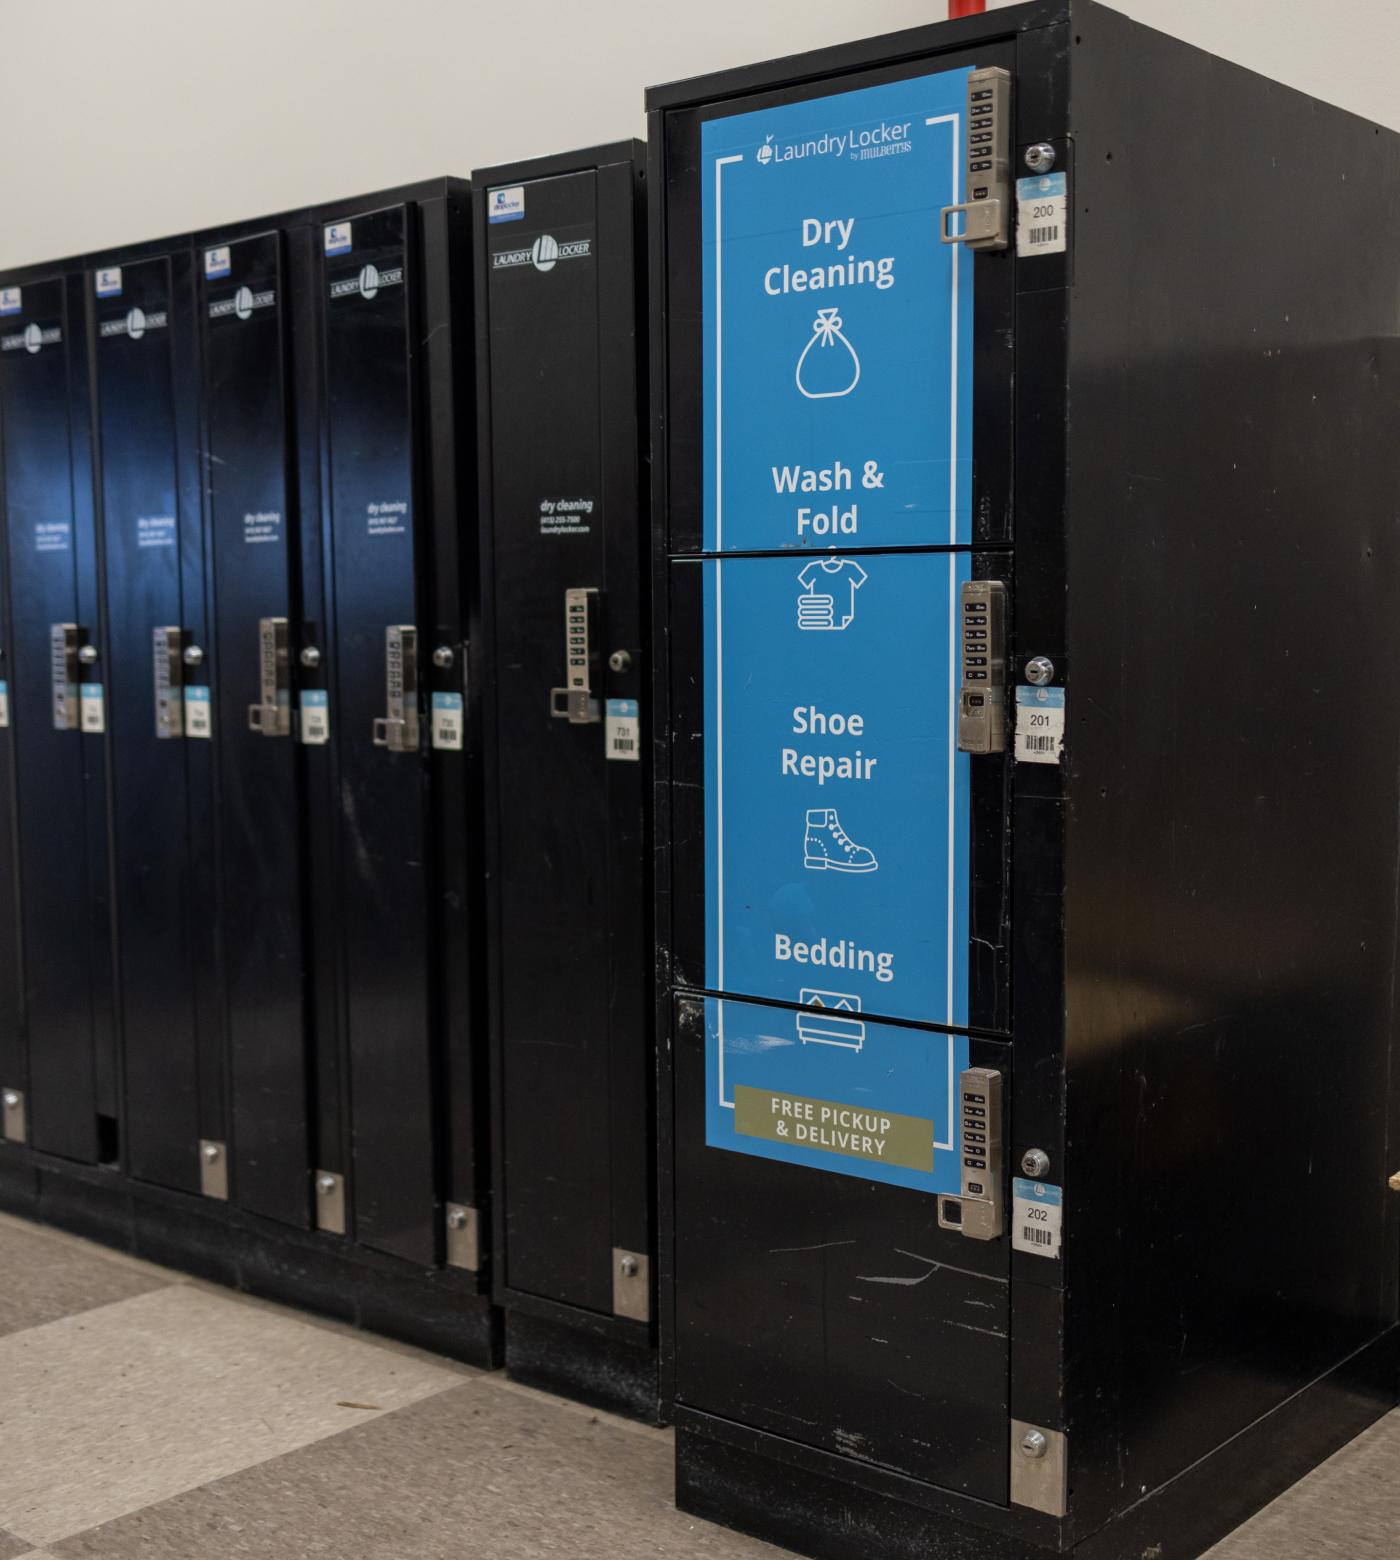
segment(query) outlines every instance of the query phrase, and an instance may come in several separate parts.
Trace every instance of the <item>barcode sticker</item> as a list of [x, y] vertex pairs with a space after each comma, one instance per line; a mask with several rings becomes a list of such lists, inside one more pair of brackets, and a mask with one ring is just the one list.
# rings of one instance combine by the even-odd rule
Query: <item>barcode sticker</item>
[[1065, 727], [1065, 692], [1063, 688], [1020, 685], [1016, 690], [1015, 759], [1021, 762], [1059, 765], [1063, 747]]
[[434, 692], [431, 699], [432, 715], [432, 745], [434, 749], [456, 751], [462, 750], [464, 740], [463, 695], [453, 692]]
[[8, 685], [7, 681], [0, 679], [0, 728], [8, 728], [10, 723]]
[[605, 741], [608, 760], [640, 761], [640, 726], [638, 701], [627, 699], [608, 699], [606, 707]]
[[104, 689], [101, 683], [84, 683], [79, 685], [80, 707], [80, 728], [82, 732], [90, 734], [102, 734], [105, 730], [105, 706]]
[[1021, 256], [1062, 253], [1067, 250], [1068, 207], [1066, 174], [1059, 173], [1020, 179], [1017, 183], [1017, 254]]
[[1029, 1254], [1055, 1259], [1060, 1255], [1062, 1231], [1063, 1195], [1059, 1186], [1017, 1178], [1013, 1182], [1013, 1249]]
[[330, 730], [328, 691], [323, 689], [302, 689], [300, 695], [300, 740], [305, 745], [323, 745], [329, 742]]

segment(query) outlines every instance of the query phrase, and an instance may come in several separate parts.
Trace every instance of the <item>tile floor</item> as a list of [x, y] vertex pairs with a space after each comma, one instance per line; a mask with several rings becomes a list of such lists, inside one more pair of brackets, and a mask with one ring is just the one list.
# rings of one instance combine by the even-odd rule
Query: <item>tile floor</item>
[[[72, 1238], [0, 1216], [0, 1560], [570, 1560], [760, 1560], [783, 1552], [686, 1517], [672, 1505], [669, 1436], [368, 1335], [216, 1289]], [[1397, 1412], [1212, 1552], [1211, 1560], [1393, 1560], [1400, 1554], [1400, 1417]]]

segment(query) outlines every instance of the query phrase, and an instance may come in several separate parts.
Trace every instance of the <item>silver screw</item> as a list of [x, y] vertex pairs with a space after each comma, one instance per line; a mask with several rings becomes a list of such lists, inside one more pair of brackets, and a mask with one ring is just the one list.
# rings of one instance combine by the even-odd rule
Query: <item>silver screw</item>
[[623, 673], [630, 669], [632, 662], [632, 658], [629, 652], [623, 648], [610, 653], [608, 665], [614, 673]]
[[305, 646], [300, 652], [299, 660], [302, 666], [308, 668], [316, 668], [320, 664], [322, 657], [319, 648], [312, 646]]
[[1038, 1459], [1044, 1457], [1048, 1448], [1048, 1439], [1040, 1430], [1030, 1430], [1025, 1435], [1020, 1444], [1020, 1449], [1023, 1455], [1030, 1459]]
[[203, 649], [196, 644], [191, 644], [183, 651], [183, 661], [187, 666], [196, 667], [203, 663], [205, 656]]
[[1055, 166], [1056, 154], [1054, 147], [1048, 143], [1042, 142], [1028, 147], [1024, 155], [1025, 164], [1032, 171], [1038, 173], [1047, 173]]
[[623, 1276], [629, 1278], [636, 1277], [640, 1269], [639, 1263], [636, 1257], [632, 1255], [626, 1255], [620, 1259], [620, 1270]]
[[99, 653], [96, 646], [89, 644], [83, 644], [78, 651], [78, 661], [87, 667], [96, 664], [99, 658]]
[[1026, 662], [1025, 673], [1028, 682], [1038, 686], [1048, 684], [1053, 678], [1055, 674], [1054, 664], [1049, 658], [1042, 656], [1035, 656]]
[[465, 1228], [468, 1222], [466, 1213], [460, 1209], [454, 1209], [447, 1215], [447, 1226], [453, 1230], [460, 1230]]
[[206, 1143], [202, 1150], [205, 1161], [211, 1164], [216, 1162], [220, 1156], [220, 1151], [218, 1145], [211, 1143]]
[[442, 670], [450, 669], [454, 662], [454, 652], [450, 647], [440, 646], [433, 651], [432, 660], [435, 667]]
[[1044, 1178], [1050, 1167], [1050, 1156], [1044, 1151], [1037, 1148], [1029, 1149], [1024, 1155], [1021, 1162], [1024, 1173], [1033, 1180], [1040, 1180]]
[[329, 1174], [323, 1174], [317, 1178], [317, 1189], [323, 1195], [329, 1195], [336, 1190], [336, 1176]]
[[13, 1109], [19, 1105], [20, 1099], [18, 1092], [11, 1090], [6, 1090], [3, 1094], [3, 1105], [7, 1108]]

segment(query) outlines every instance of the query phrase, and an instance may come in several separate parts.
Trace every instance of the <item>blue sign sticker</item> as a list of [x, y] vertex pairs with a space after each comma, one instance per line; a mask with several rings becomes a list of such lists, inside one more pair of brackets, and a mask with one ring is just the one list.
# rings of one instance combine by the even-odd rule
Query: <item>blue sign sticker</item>
[[705, 550], [958, 545], [969, 541], [971, 499], [972, 260], [940, 237], [941, 210], [961, 200], [967, 68], [708, 121], [702, 128]]
[[706, 999], [706, 1142], [711, 1146], [930, 1192], [954, 1193], [960, 1187], [956, 1098], [957, 1076], [968, 1064], [968, 1038], [872, 1022], [850, 1008], [823, 1001], [836, 995], [814, 990], [810, 1007], [795, 1011], [713, 998]]
[[799, 1003], [808, 987], [843, 992], [866, 1014], [955, 1026], [967, 1023], [969, 759], [956, 748], [956, 623], [959, 588], [970, 572], [967, 552], [739, 558], [703, 561], [706, 662], [706, 819], [707, 985], [715, 990]]

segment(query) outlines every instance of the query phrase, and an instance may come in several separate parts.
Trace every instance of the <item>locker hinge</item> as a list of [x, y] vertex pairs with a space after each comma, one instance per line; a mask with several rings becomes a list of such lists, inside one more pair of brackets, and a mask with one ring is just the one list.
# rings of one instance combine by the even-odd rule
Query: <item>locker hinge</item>
[[346, 1232], [346, 1205], [344, 1176], [335, 1173], [318, 1171], [315, 1178], [316, 1201], [315, 1212], [315, 1224], [319, 1231], [343, 1236]]
[[643, 1322], [650, 1321], [650, 1263], [647, 1255], [618, 1248], [613, 1248], [614, 1295], [614, 1312], [617, 1316]]
[[1056, 1517], [1067, 1516], [1067, 1440], [1066, 1433], [1012, 1419], [1010, 1427], [1010, 1502]]
[[448, 1203], [445, 1208], [446, 1246], [446, 1266], [478, 1272], [480, 1259], [478, 1212], [475, 1208], [455, 1203]]
[[224, 1143], [202, 1139], [199, 1145], [201, 1180], [201, 1194], [208, 1198], [227, 1201], [229, 1196], [227, 1151]]
[[0, 1094], [0, 1133], [7, 1142], [22, 1144], [27, 1141], [27, 1124], [25, 1095], [20, 1091], [5, 1088]]

